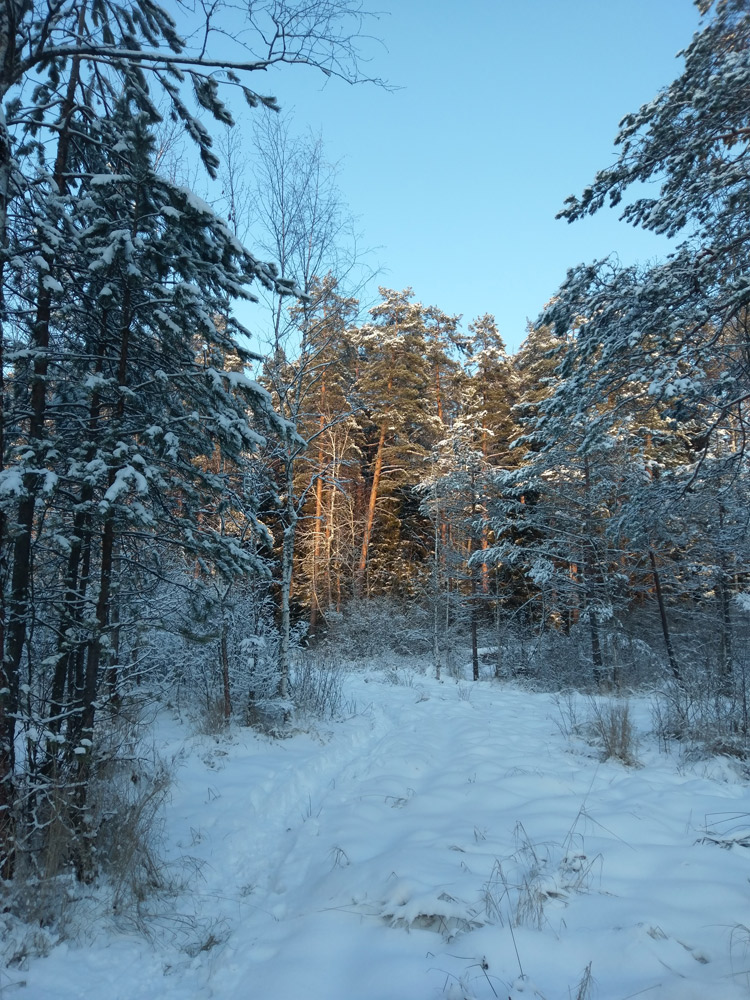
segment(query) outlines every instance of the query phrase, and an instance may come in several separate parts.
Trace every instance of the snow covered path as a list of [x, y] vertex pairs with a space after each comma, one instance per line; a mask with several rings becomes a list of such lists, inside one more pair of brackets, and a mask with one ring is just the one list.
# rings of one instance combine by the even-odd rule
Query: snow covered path
[[[558, 710], [550, 697], [481, 682], [475, 686], [417, 678], [414, 687], [389, 684], [375, 673], [349, 679], [360, 714], [315, 736], [305, 734], [274, 743], [240, 729], [229, 739], [190, 738], [167, 815], [167, 842], [172, 856], [194, 858], [196, 874], [176, 913], [163, 915], [150, 945], [134, 935], [101, 930], [82, 948], [62, 945], [21, 975], [27, 985], [12, 994], [30, 1000], [209, 1000], [406, 1000], [573, 997], [589, 962], [594, 982], [589, 998], [620, 1000], [638, 995], [665, 1000], [727, 1000], [747, 996], [750, 964], [750, 850], [700, 841], [707, 827], [727, 831], [749, 823], [750, 793], [725, 762], [685, 766], [643, 743], [640, 769], [597, 760], [594, 751], [572, 750], [555, 723]], [[650, 725], [648, 707], [640, 704], [636, 718], [643, 730]], [[173, 750], [180, 733], [171, 729], [164, 739]]]

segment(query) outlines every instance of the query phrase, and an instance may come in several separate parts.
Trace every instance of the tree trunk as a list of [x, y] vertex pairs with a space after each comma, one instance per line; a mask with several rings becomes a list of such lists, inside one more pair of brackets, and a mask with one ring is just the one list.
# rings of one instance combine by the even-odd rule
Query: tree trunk
[[[13, 871], [14, 858], [12, 805], [15, 764], [15, 724], [18, 707], [19, 670], [28, 631], [32, 577], [32, 542], [34, 527], [35, 497], [38, 487], [38, 475], [29, 473], [24, 478], [25, 495], [18, 504], [13, 549], [13, 564], [7, 622], [3, 605], [3, 620], [0, 679], [0, 770], [0, 872], [9, 878]], [[40, 278], [37, 290], [36, 318], [32, 331], [30, 344], [34, 353], [30, 394], [29, 440], [39, 445], [43, 439], [46, 407], [47, 350], [49, 346], [52, 294]], [[80, 59], [74, 58], [60, 114], [57, 151], [53, 171], [53, 182], [59, 191], [64, 191], [64, 179], [71, 133], [70, 120], [75, 104], [75, 92], [79, 79]], [[3, 268], [0, 272], [0, 282], [4, 279], [8, 213], [11, 196], [10, 181], [13, 164], [4, 111], [0, 111], [0, 250]], [[6, 74], [13, 73], [17, 61], [15, 24], [11, 24], [16, 8], [14, 4], [5, 4], [5, 43], [1, 103], [13, 82]], [[0, 355], [5, 329], [5, 297], [0, 302]], [[84, 32], [86, 3], [81, 8], [78, 26], [79, 38]], [[40, 250], [51, 272], [54, 260], [54, 251]], [[0, 522], [0, 547], [6, 549], [5, 524]], [[2, 435], [0, 455], [4, 455], [4, 414], [3, 410]], [[37, 455], [36, 465], [41, 465], [41, 456]], [[0, 370], [5, 359], [0, 356]]]
[[[6, 617], [5, 588], [0, 585], [0, 879], [5, 880], [12, 878], [14, 866], [14, 824], [12, 810], [14, 799], [14, 757], [15, 721], [11, 700], [12, 670], [5, 657], [6, 647]], [[7, 318], [4, 290], [5, 260], [7, 245], [7, 223], [12, 165], [9, 135], [7, 129], [4, 104], [5, 86], [0, 99], [0, 462], [4, 469], [5, 445], [5, 411], [6, 399], [4, 373], [4, 342]], [[0, 511], [0, 579], [5, 579], [7, 572], [6, 516]], [[15, 43], [15, 27], [8, 23], [7, 47]]]
[[293, 458], [288, 455], [286, 463], [286, 523], [284, 527], [282, 546], [280, 643], [279, 648], [279, 675], [278, 694], [281, 699], [288, 699], [288, 684], [290, 664], [290, 637], [291, 625], [290, 604], [293, 573], [293, 566], [297, 518], [294, 502], [293, 485]]
[[720, 619], [721, 623], [719, 649], [719, 679], [720, 689], [723, 694], [730, 694], [732, 690], [733, 660], [732, 626], [730, 606], [730, 596], [726, 573], [722, 564], [719, 570], [716, 590], [720, 608]]
[[597, 615], [594, 609], [589, 607], [589, 621], [592, 656], [594, 679], [599, 687], [604, 679], [604, 663], [601, 649], [599, 624]]
[[476, 577], [473, 567], [470, 571], [471, 575], [470, 580], [470, 598], [471, 602], [470, 613], [471, 642], [472, 650], [472, 672], [474, 681], [479, 681], [479, 669], [478, 646], [477, 627], [477, 588]]
[[719, 600], [721, 628], [720, 633], [719, 660], [719, 674], [720, 688], [723, 694], [731, 694], [732, 687], [733, 659], [732, 624], [731, 620], [729, 575], [726, 566], [726, 557], [723, 543], [725, 506], [720, 501], [718, 510], [719, 516], [719, 570], [717, 582], [717, 595]]
[[110, 601], [111, 605], [110, 616], [110, 643], [109, 658], [110, 662], [106, 672], [105, 685], [107, 698], [116, 705], [120, 700], [117, 691], [119, 675], [120, 627], [120, 603], [118, 589], [113, 587]]
[[[317, 626], [320, 609], [318, 570], [320, 564], [323, 515], [323, 472], [325, 465], [325, 460], [322, 439], [322, 434], [325, 424], [325, 417], [323, 411], [323, 402], [321, 402], [321, 412], [319, 418], [319, 429], [318, 466], [315, 495], [316, 501], [313, 533], [313, 548], [311, 572], [310, 617], [310, 631], [313, 635]], [[321, 387], [321, 400], [325, 401], [325, 380]]]
[[648, 552], [655, 588], [661, 623], [661, 627], [671, 671], [675, 680], [681, 682], [681, 677], [673, 647], [659, 573], [657, 568], [655, 556], [653, 551], [650, 547]]
[[229, 659], [228, 654], [227, 623], [222, 620], [222, 625], [220, 641], [220, 653], [222, 676], [222, 688], [223, 692], [222, 707], [222, 713], [223, 717], [227, 722], [231, 718], [232, 710], [230, 687], [230, 682]]
[[80, 730], [83, 738], [93, 739], [95, 708], [99, 684], [99, 673], [105, 647], [109, 645], [109, 628], [115, 534], [114, 518], [112, 514], [106, 517], [102, 533], [99, 589], [95, 611], [96, 629], [88, 645], [84, 683]]
[[373, 477], [368, 506], [367, 516], [363, 538], [358, 569], [360, 580], [363, 580], [367, 566], [369, 548], [373, 526], [383, 461], [383, 455], [388, 423], [385, 420], [381, 426], [376, 454]]
[[[54, 669], [50, 703], [50, 731], [57, 734], [63, 721], [66, 680], [74, 677], [74, 663], [79, 650], [80, 638], [76, 638], [76, 632], [81, 628], [85, 612], [85, 602], [90, 561], [91, 540], [91, 515], [88, 508], [94, 494], [92, 485], [84, 483], [81, 488], [77, 511], [74, 515], [65, 579], [63, 602], [58, 630], [57, 662]], [[88, 430], [89, 440], [93, 441], [97, 434], [101, 408], [99, 393], [95, 391], [92, 395], [89, 411]], [[95, 371], [99, 376], [103, 370], [104, 344], [108, 314], [105, 309], [100, 326], [100, 342]], [[87, 460], [92, 461], [97, 453], [93, 444], [87, 453]], [[75, 697], [72, 683], [69, 688], [69, 698]]]
[[[489, 569], [486, 562], [482, 562], [480, 567], [481, 579], [481, 587], [483, 594], [488, 595], [490, 591], [489, 578]], [[489, 547], [489, 544], [486, 533], [486, 524], [487, 518], [485, 514], [482, 520], [486, 523], [483, 527], [483, 532], [481, 542], [481, 549], [486, 551]]]
[[[35, 496], [38, 489], [39, 474], [29, 473], [24, 478], [25, 495], [18, 504], [13, 553], [13, 571], [8, 619], [8, 649], [5, 662], [5, 671], [9, 684], [9, 713], [15, 712], [14, 691], [17, 687], [19, 667], [27, 634], [31, 583], [31, 554], [34, 525]], [[40, 275], [37, 287], [36, 314], [31, 333], [31, 346], [34, 358], [31, 368], [29, 439], [38, 447], [43, 440], [46, 414], [46, 382], [52, 311], [52, 293]], [[75, 107], [75, 92], [79, 81], [80, 59], [74, 57], [60, 114], [58, 140], [52, 180], [59, 193], [66, 189], [65, 174], [71, 137], [71, 117]], [[46, 263], [48, 272], [52, 271], [54, 264], [54, 252], [48, 248], [39, 251]], [[0, 171], [7, 171], [6, 158], [10, 156], [3, 118], [4, 146]], [[2, 212], [2, 224], [7, 226], [8, 179], [4, 177], [6, 196]], [[82, 37], [85, 25], [85, 2], [79, 15], [78, 34]], [[42, 465], [41, 456], [36, 455], [36, 465]]]
[[434, 513], [434, 541], [433, 564], [433, 656], [436, 680], [440, 681], [441, 675], [439, 632], [440, 609], [439, 604], [439, 513], [436, 502]]
[[[333, 579], [332, 568], [334, 547], [333, 549], [334, 538], [337, 537], [335, 521], [336, 493], [336, 488], [332, 487], [329, 492], [330, 493], [325, 530], [326, 591], [326, 603], [329, 608], [333, 605]], [[337, 545], [336, 571], [337, 611], [340, 607], [341, 579], [340, 557], [338, 559], [338, 547]], [[338, 475], [338, 470], [334, 470]]]
[[604, 665], [600, 637], [600, 627], [595, 605], [594, 576], [594, 559], [592, 555], [595, 537], [589, 502], [591, 491], [590, 468], [588, 455], [584, 455], [584, 481], [586, 505], [585, 523], [586, 541], [584, 547], [583, 574], [584, 592], [589, 623], [594, 680], [599, 687], [604, 679]]
[[502, 608], [500, 599], [498, 573], [495, 574], [496, 586], [495, 617], [496, 635], [496, 654], [495, 675], [499, 680], [502, 676], [503, 670], [503, 660], [502, 631], [501, 627], [502, 621]]
[[[57, 658], [54, 670], [50, 698], [50, 716], [48, 729], [55, 734], [59, 733], [65, 714], [65, 696], [66, 684], [74, 675], [73, 664], [79, 650], [80, 638], [76, 633], [83, 623], [88, 576], [82, 572], [82, 565], [87, 565], [86, 555], [90, 546], [90, 515], [81, 511], [74, 516], [72, 538], [65, 578], [65, 590], [60, 618]], [[81, 502], [91, 499], [91, 489], [85, 489], [82, 493]], [[70, 699], [74, 697], [72, 684], [68, 689]]]
[[[78, 770], [74, 822], [78, 831], [79, 855], [77, 863], [77, 876], [80, 881], [89, 882], [94, 878], [96, 865], [90, 850], [91, 832], [88, 828], [88, 812], [86, 808], [94, 749], [94, 726], [104, 646], [111, 652], [109, 631], [111, 606], [114, 556], [116, 537], [114, 510], [110, 509], [105, 516], [101, 536], [99, 586], [95, 611], [95, 630], [86, 648], [85, 667], [81, 650], [76, 663], [75, 691], [78, 698], [75, 715], [71, 721], [71, 742], [74, 750], [82, 740], [91, 741], [85, 753], [77, 755]], [[132, 290], [129, 283], [124, 287], [121, 311], [117, 383], [121, 390], [127, 386], [133, 316], [132, 311]], [[120, 391], [111, 427], [112, 432], [116, 433], [125, 416], [125, 394]], [[137, 234], [139, 215], [139, 194], [136, 190], [132, 230], [133, 237]], [[89, 543], [84, 576], [88, 579], [92, 546]], [[115, 483], [116, 470], [111, 466], [108, 478], [108, 489]]]
[[95, 611], [96, 629], [88, 644], [83, 677], [83, 687], [71, 731], [71, 752], [84, 751], [75, 754], [76, 776], [73, 823], [76, 831], [76, 877], [80, 882], [90, 883], [96, 875], [96, 863], [92, 850], [92, 831], [87, 805], [94, 751], [94, 728], [100, 669], [103, 649], [108, 627], [115, 533], [113, 516], [110, 514], [105, 521], [102, 533], [99, 590]]

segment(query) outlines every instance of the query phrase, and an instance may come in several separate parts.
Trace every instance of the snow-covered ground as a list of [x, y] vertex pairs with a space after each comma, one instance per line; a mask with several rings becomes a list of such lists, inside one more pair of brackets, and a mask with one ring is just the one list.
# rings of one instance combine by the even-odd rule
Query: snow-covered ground
[[726, 760], [687, 764], [676, 754], [662, 754], [651, 736], [648, 701], [630, 704], [641, 736], [636, 767], [600, 761], [594, 749], [564, 737], [553, 697], [483, 681], [476, 684], [402, 674], [400, 685], [375, 671], [347, 677], [347, 697], [357, 704], [355, 716], [275, 742], [241, 727], [222, 737], [196, 736], [172, 719], [160, 717], [156, 735], [165, 756], [180, 755], [166, 813], [165, 852], [192, 873], [186, 891], [164, 903], [149, 938], [106, 920], [85, 928], [78, 942], [57, 945], [48, 956], [0, 972], [0, 997], [42, 1000], [386, 1000], [577, 998], [673, 1000], [730, 1000], [750, 993], [750, 850], [740, 844], [750, 827], [748, 781]]

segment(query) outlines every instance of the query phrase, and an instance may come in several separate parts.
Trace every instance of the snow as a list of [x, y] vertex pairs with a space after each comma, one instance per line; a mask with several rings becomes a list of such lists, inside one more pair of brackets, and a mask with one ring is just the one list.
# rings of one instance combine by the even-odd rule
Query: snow
[[124, 183], [132, 182], [132, 176], [125, 174], [101, 173], [99, 174], [94, 174], [90, 176], [90, 184], [93, 186], [116, 185], [120, 185]]
[[179, 193], [184, 199], [187, 205], [195, 212], [215, 218], [215, 213], [211, 206], [197, 195], [189, 188], [181, 185], [175, 185], [175, 191]]
[[143, 474], [132, 465], [128, 465], [116, 471], [114, 481], [105, 493], [103, 499], [100, 504], [100, 508], [106, 509], [107, 505], [115, 503], [123, 494], [128, 492], [132, 484], [139, 493], [148, 493], [148, 483]]
[[21, 496], [24, 491], [22, 470], [16, 468], [0, 469], [0, 494]]
[[46, 290], [57, 293], [63, 292], [63, 288], [62, 284], [50, 275], [48, 274], [43, 276], [42, 281], [42, 285]]
[[128, 926], [92, 920], [77, 944], [63, 942], [25, 968], [0, 971], [0, 987], [26, 981], [13, 995], [26, 1000], [210, 1000], [298, 1000], [386, 1000], [570, 998], [591, 962], [592, 998], [619, 1000], [638, 995], [665, 1000], [730, 1000], [748, 995], [748, 903], [750, 797], [745, 774], [724, 758], [696, 763], [660, 751], [652, 735], [649, 701], [631, 698], [630, 708], [639, 732], [638, 767], [602, 760], [588, 744], [565, 735], [560, 705], [550, 696], [488, 681], [439, 682], [417, 673], [370, 671], [349, 674], [345, 693], [352, 715], [276, 741], [239, 726], [219, 737], [199, 736], [164, 710], [153, 735], [162, 755], [177, 761], [174, 785], [165, 813], [164, 848], [171, 863], [191, 875], [183, 892], [159, 904], [147, 937]]

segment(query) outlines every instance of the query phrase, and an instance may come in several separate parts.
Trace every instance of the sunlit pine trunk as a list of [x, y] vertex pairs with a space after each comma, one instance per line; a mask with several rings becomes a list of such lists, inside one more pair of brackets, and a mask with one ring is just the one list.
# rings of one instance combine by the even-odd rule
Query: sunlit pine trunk
[[321, 384], [321, 411], [319, 417], [318, 467], [315, 494], [315, 513], [313, 525], [313, 548], [311, 572], [310, 619], [310, 631], [314, 634], [320, 611], [320, 600], [318, 590], [318, 570], [320, 565], [322, 533], [321, 527], [323, 518], [323, 472], [325, 465], [325, 459], [323, 443], [323, 432], [325, 425], [325, 377]]
[[383, 462], [383, 456], [387, 430], [387, 421], [384, 419], [380, 430], [373, 473], [373, 479], [369, 498], [366, 521], [362, 543], [358, 571], [360, 581], [364, 581], [367, 565], [369, 548], [373, 526]]
[[472, 656], [472, 674], [475, 681], [479, 681], [478, 638], [477, 634], [478, 628], [478, 616], [477, 599], [478, 593], [476, 569], [472, 561], [472, 556], [475, 549], [473, 531], [473, 524], [477, 515], [479, 506], [476, 489], [476, 477], [473, 468], [470, 475], [472, 495], [472, 521], [467, 545], [468, 551], [467, 562], [470, 578], [470, 621]]
[[[490, 591], [489, 580], [489, 569], [486, 562], [482, 562], [480, 567], [481, 581], [481, 588], [484, 595], [488, 596]], [[486, 510], [482, 510], [482, 534], [480, 545], [483, 551], [489, 549], [488, 532], [488, 518]], [[488, 436], [485, 417], [482, 421], [482, 437], [481, 448], [484, 465], [488, 463]]]
[[436, 679], [440, 682], [441, 676], [440, 650], [439, 637], [440, 607], [439, 596], [440, 592], [439, 581], [439, 508], [437, 502], [437, 492], [433, 487], [433, 497], [435, 502], [433, 515], [434, 519], [434, 528], [433, 577], [433, 659]]
[[[326, 603], [329, 609], [333, 604], [333, 576], [332, 569], [335, 533], [336, 533], [335, 517], [336, 497], [336, 490], [333, 486], [329, 491], [329, 498], [326, 519], [324, 540], [326, 571]], [[340, 595], [340, 560], [336, 559], [337, 589]], [[338, 466], [334, 454], [334, 474], [338, 474]]]
[[290, 451], [285, 460], [286, 499], [285, 504], [285, 521], [282, 540], [280, 641], [279, 650], [279, 671], [278, 694], [281, 699], [287, 699], [289, 692], [291, 614], [290, 607], [296, 530], [298, 518], [294, 501], [294, 459]]
[[[341, 605], [341, 582], [343, 559], [343, 540], [348, 526], [344, 507], [342, 511], [341, 492], [337, 487], [342, 471], [342, 457], [347, 451], [347, 433], [344, 429], [340, 437], [335, 433], [331, 435], [331, 484], [328, 492], [323, 541], [323, 555], [325, 566], [325, 589], [326, 607], [330, 608], [335, 606], [338, 612]], [[347, 502], [351, 504], [354, 499], [347, 493]]]
[[[321, 524], [323, 517], [323, 489], [322, 474], [319, 473], [317, 481], [315, 494], [316, 502], [314, 520], [314, 534], [311, 572], [310, 619], [310, 629], [313, 634], [320, 614], [319, 577], [319, 570], [321, 558], [322, 541], [324, 537], [324, 532], [328, 530], [328, 526], [321, 531]], [[322, 448], [319, 452], [319, 462], [323, 461]]]

